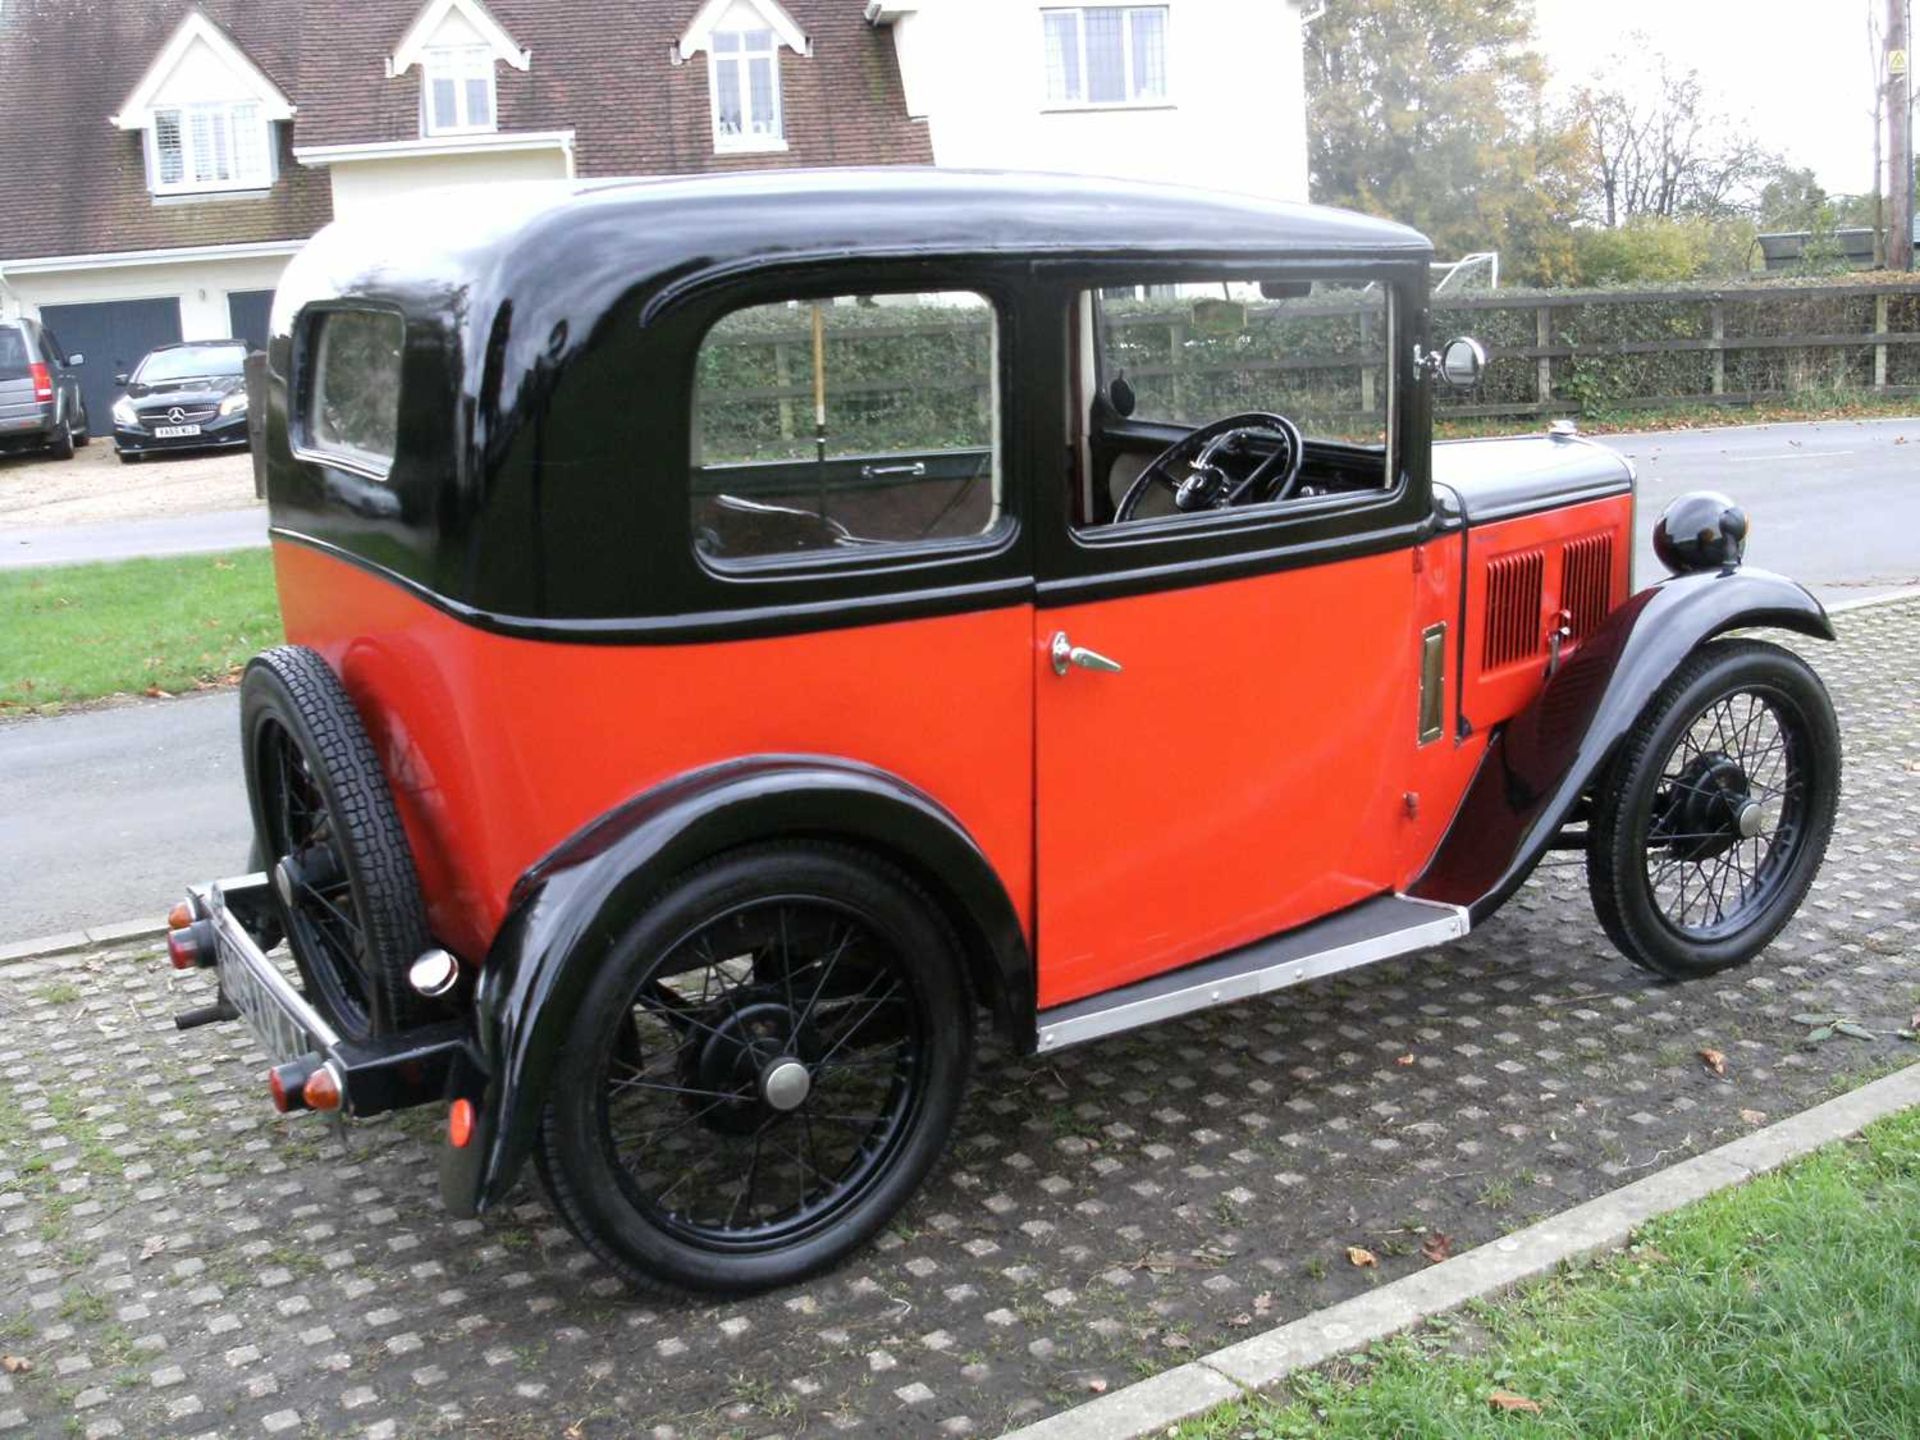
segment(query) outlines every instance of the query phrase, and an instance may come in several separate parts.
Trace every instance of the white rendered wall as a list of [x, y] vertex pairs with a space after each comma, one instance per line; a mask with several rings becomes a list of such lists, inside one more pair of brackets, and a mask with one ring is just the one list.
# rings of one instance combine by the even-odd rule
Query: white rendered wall
[[345, 218], [376, 210], [382, 202], [434, 187], [541, 179], [565, 179], [571, 174], [568, 152], [557, 145], [540, 149], [392, 158], [333, 163], [330, 168], [334, 218]]
[[1166, 102], [1147, 108], [1070, 109], [1048, 103], [1040, 0], [920, 0], [888, 6], [910, 114], [927, 119], [936, 164], [947, 167], [1057, 171], [1188, 184], [1302, 201], [1308, 197], [1302, 28], [1298, 0], [1163, 0], [1168, 10]]
[[274, 290], [288, 258], [274, 256], [137, 265], [8, 276], [6, 282], [21, 312], [37, 319], [41, 306], [132, 299], [175, 298], [179, 299], [183, 340], [228, 338], [233, 332], [227, 300], [229, 292]]

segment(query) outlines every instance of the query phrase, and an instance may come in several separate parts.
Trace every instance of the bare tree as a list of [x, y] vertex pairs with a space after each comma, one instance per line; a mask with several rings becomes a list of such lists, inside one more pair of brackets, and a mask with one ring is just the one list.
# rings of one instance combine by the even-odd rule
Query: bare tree
[[1675, 71], [1642, 34], [1634, 36], [1634, 53], [1621, 55], [1607, 65], [1604, 73], [1622, 78], [1607, 85], [1590, 84], [1573, 93], [1571, 120], [1583, 130], [1588, 150], [1584, 210], [1588, 219], [1613, 227], [1639, 216], [1724, 215], [1750, 208], [1759, 186], [1778, 168], [1779, 160], [1755, 141], [1740, 121], [1721, 110], [1695, 70]]

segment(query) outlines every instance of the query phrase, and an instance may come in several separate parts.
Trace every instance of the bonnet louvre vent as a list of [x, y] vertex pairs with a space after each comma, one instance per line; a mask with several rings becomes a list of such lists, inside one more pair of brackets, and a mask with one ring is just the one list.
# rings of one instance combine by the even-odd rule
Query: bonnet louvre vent
[[1532, 657], [1539, 652], [1542, 642], [1542, 596], [1544, 576], [1544, 551], [1535, 549], [1498, 556], [1489, 563], [1483, 669], [1491, 670]]
[[1596, 630], [1609, 612], [1613, 553], [1613, 536], [1603, 533], [1568, 542], [1564, 548], [1561, 606], [1568, 613], [1572, 638], [1584, 639]]

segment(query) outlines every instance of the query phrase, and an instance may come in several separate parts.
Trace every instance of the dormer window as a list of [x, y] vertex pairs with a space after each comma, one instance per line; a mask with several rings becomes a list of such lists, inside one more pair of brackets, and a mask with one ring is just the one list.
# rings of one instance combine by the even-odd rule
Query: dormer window
[[779, 54], [783, 47], [803, 56], [811, 55], [811, 44], [778, 0], [707, 0], [676, 47], [676, 63], [689, 60], [701, 50], [707, 53], [712, 128], [716, 153], [778, 152], [788, 149], [784, 120]]
[[276, 164], [273, 124], [293, 120], [294, 107], [282, 90], [242, 51], [231, 35], [196, 9], [183, 18], [110, 121], [120, 129], [140, 134], [149, 191], [157, 198], [265, 190], [274, 183]]
[[270, 131], [257, 102], [210, 102], [153, 110], [148, 161], [149, 190], [157, 194], [236, 189], [264, 189], [272, 183]]
[[777, 39], [769, 27], [715, 30], [711, 42], [713, 123], [716, 151], [747, 151], [785, 148], [781, 111]]
[[486, 45], [431, 47], [424, 52], [423, 133], [428, 135], [495, 130], [496, 108], [494, 54]]

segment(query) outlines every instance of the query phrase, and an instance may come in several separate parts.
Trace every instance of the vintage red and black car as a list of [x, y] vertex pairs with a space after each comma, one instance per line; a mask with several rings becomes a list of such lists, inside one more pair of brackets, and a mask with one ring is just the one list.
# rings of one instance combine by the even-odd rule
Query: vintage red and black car
[[1834, 818], [1841, 750], [1827, 693], [1795, 652], [1736, 632], [1769, 626], [1830, 639], [1824, 610], [1800, 585], [1742, 565], [1747, 518], [1719, 494], [1676, 501], [1655, 534], [1671, 578], [1632, 591], [1633, 471], [1577, 433], [1432, 444], [1434, 386], [1474, 381], [1484, 352], [1428, 335], [1428, 242], [1410, 229], [1350, 213], [1114, 182], [890, 169], [503, 189], [325, 229], [286, 270], [254, 396], [287, 644], [247, 667], [241, 718], [259, 873], [195, 887], [174, 916], [174, 962], [217, 967], [221, 998], [181, 1023], [246, 1016], [271, 1052], [277, 1103], [362, 1116], [413, 1103], [444, 1106], [443, 1200], [462, 1216], [499, 1204], [532, 1160], [562, 1217], [631, 1280], [725, 1293], [787, 1282], [846, 1256], [907, 1198], [943, 1148], [984, 1022], [1018, 1052], [1047, 1052], [1449, 941], [1492, 916], [1550, 850], [1584, 850], [1597, 916], [1628, 958], [1676, 980], [1750, 962], [1790, 918], [1817, 872]]

